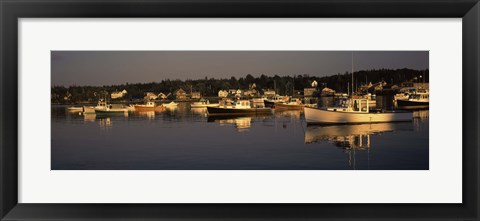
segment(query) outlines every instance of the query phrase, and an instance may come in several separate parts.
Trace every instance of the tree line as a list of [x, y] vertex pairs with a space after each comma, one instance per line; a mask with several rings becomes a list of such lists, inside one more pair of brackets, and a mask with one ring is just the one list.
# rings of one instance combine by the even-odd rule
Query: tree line
[[[349, 90], [351, 90], [352, 74], [348, 72], [322, 77], [306, 75], [297, 75], [281, 76], [277, 75], [271, 76], [262, 75], [255, 77], [249, 73], [244, 77], [237, 78], [233, 76], [229, 78], [220, 79], [208, 78], [193, 80], [175, 80], [167, 79], [157, 82], [113, 85], [95, 86], [53, 86], [51, 89], [51, 99], [52, 103], [63, 103], [94, 102], [108, 94], [126, 89], [127, 93], [123, 100], [143, 99], [147, 92], [170, 94], [174, 94], [178, 89], [183, 89], [186, 93], [199, 92], [202, 96], [209, 97], [217, 96], [219, 90], [239, 89], [243, 90], [248, 89], [255, 83], [256, 90], [261, 92], [268, 89], [275, 90], [278, 94], [285, 95], [292, 95], [296, 91], [303, 91], [303, 89], [311, 87], [312, 82], [316, 81], [320, 89], [326, 87], [345, 93]], [[398, 84], [409, 81], [420, 82], [429, 82], [429, 70], [414, 70], [413, 69], [387, 69], [365, 70], [354, 72], [354, 85], [358, 87], [363, 84], [371, 82], [374, 83], [384, 81], [389, 84]]]

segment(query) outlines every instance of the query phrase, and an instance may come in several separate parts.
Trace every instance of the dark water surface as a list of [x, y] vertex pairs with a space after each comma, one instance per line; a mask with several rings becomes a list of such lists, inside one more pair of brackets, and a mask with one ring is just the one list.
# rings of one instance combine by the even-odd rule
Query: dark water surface
[[278, 112], [270, 116], [215, 118], [207, 117], [205, 108], [191, 109], [189, 103], [180, 103], [178, 107], [161, 112], [131, 112], [127, 115], [102, 117], [93, 115], [82, 115], [67, 111], [65, 106], [52, 106], [52, 170], [59, 170], [353, 170], [429, 170], [429, 134], [428, 111], [416, 111], [414, 122], [328, 126], [307, 126], [302, 111], [292, 111]]

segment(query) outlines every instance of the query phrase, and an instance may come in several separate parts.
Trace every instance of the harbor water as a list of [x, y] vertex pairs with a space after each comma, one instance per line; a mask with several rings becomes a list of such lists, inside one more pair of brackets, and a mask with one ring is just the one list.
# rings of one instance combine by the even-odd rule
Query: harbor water
[[82, 115], [77, 112], [69, 112], [64, 105], [52, 105], [51, 126], [52, 137], [51, 156], [51, 170], [57, 170], [429, 170], [429, 129], [428, 110], [415, 111], [413, 122], [370, 124], [318, 126], [307, 125], [302, 111], [275, 111], [272, 115], [239, 117], [208, 117], [206, 108], [190, 108], [190, 103], [184, 102], [160, 112], [132, 112], [125, 114], [100, 116], [93, 114]]

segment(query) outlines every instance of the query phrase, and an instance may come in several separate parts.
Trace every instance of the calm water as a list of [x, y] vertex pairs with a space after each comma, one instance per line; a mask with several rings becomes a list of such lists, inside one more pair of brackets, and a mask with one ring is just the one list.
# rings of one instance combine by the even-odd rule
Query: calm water
[[118, 116], [102, 117], [68, 112], [64, 106], [52, 106], [52, 170], [59, 170], [282, 170], [429, 170], [429, 134], [428, 111], [416, 112], [414, 122], [329, 126], [307, 126], [302, 111], [277, 112], [270, 116], [249, 117], [213, 118], [206, 116], [206, 109], [199, 108], [191, 109], [189, 103], [180, 103], [178, 107], [161, 112], [130, 113], [126, 116], [122, 115]]

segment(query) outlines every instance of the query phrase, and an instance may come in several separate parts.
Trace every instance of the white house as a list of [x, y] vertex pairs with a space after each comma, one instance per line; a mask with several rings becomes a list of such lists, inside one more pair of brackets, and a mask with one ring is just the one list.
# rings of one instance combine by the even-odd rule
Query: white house
[[114, 99], [120, 98], [124, 97], [127, 93], [128, 92], [124, 89], [123, 91], [118, 92], [118, 91], [111, 93], [111, 98]]
[[223, 98], [228, 96], [229, 92], [226, 90], [219, 90], [218, 93], [218, 97], [222, 97]]
[[166, 97], [168, 96], [163, 93], [159, 93], [157, 96], [157, 98], [164, 99], [168, 98]]
[[154, 100], [158, 98], [159, 97], [155, 94], [151, 92], [147, 92], [145, 97], [143, 98], [146, 100]]

